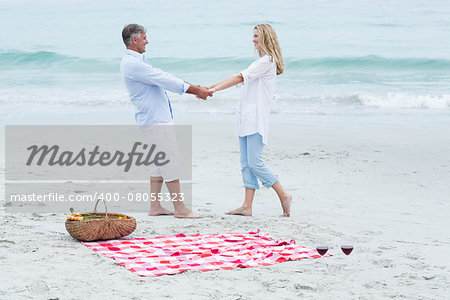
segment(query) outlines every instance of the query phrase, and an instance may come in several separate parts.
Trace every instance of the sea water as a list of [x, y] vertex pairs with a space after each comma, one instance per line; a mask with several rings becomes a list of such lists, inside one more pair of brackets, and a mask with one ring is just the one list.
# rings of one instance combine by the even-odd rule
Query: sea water
[[[130, 108], [128, 96], [120, 77], [119, 66], [124, 47], [121, 37], [121, 30], [126, 23], [138, 23], [147, 27], [148, 42], [146, 56], [151, 64], [194, 84], [209, 85], [243, 70], [256, 59], [252, 41], [253, 26], [259, 23], [270, 23], [278, 35], [286, 65], [285, 73], [277, 77], [277, 84], [272, 106], [272, 114], [294, 122], [313, 116], [327, 115], [368, 117], [379, 115], [392, 115], [448, 117], [450, 113], [450, 1], [362, 1], [358, 0], [330, 1], [252, 1], [246, 0], [232, 1], [207, 0], [195, 1], [104, 1], [57, 1], [45, 0], [37, 1], [1, 0], [0, 6], [0, 115], [3, 125], [26, 119], [30, 122], [42, 123], [42, 116], [69, 113], [89, 113], [111, 109]], [[178, 115], [187, 114], [199, 119], [203, 116], [232, 116], [239, 98], [238, 89], [233, 88], [218, 93], [206, 103], [190, 95], [170, 94], [176, 119]]]

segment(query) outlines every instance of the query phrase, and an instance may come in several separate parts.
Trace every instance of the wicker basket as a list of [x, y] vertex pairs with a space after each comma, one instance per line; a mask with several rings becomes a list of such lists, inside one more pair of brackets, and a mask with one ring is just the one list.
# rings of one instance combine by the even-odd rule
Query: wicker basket
[[[99, 219], [85, 220], [66, 220], [65, 225], [66, 229], [71, 236], [76, 239], [82, 241], [86, 241], [105, 240], [114, 239], [126, 236], [132, 233], [136, 228], [136, 221], [134, 218], [121, 214], [116, 214], [108, 213], [106, 203], [103, 199], [100, 199], [96, 202], [93, 215], [104, 217]], [[105, 206], [105, 213], [97, 213], [97, 206], [100, 200], [102, 200]], [[119, 216], [128, 217], [125, 219], [118, 219]], [[117, 218], [110, 218], [115, 217]]]

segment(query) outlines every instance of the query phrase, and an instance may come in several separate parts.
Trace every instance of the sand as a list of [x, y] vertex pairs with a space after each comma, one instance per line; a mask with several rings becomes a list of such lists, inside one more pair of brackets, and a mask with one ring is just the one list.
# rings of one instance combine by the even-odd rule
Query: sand
[[[186, 272], [178, 275], [147, 278], [139, 277], [107, 258], [95, 253], [70, 237], [64, 229], [65, 214], [7, 214], [2, 206], [0, 215], [0, 299], [96, 299], [100, 298], [149, 299], [169, 298], [184, 299], [260, 299], [272, 297], [279, 299], [311, 298], [316, 299], [378, 299], [382, 298], [439, 299], [448, 294], [450, 262], [447, 256], [450, 252], [449, 216], [450, 140], [448, 121], [417, 123], [408, 121], [379, 124], [355, 120], [317, 119], [315, 123], [301, 120], [294, 125], [288, 125], [280, 119], [273, 121], [268, 146], [265, 150], [266, 163], [279, 175], [282, 184], [294, 197], [290, 219], [282, 216], [282, 209], [273, 190], [263, 188], [257, 192], [252, 217], [227, 216], [223, 212], [240, 206], [243, 196], [237, 139], [233, 135], [233, 122], [228, 118], [222, 121], [194, 122], [193, 165], [193, 208], [206, 217], [199, 220], [182, 220], [171, 217], [148, 217], [145, 212], [132, 215], [138, 219], [138, 227], [131, 237], [140, 237], [218, 232], [246, 232], [258, 229], [285, 240], [295, 239], [297, 243], [312, 248], [318, 245], [329, 245], [332, 257], [288, 262], [266, 267], [206, 272]], [[354, 244], [354, 252], [346, 257], [338, 247], [343, 244]], [[4, 156], [0, 172], [4, 183]]]

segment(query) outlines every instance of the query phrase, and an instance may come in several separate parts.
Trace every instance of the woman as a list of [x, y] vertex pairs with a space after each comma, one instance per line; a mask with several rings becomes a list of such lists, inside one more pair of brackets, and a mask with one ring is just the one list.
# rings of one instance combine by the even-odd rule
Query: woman
[[273, 28], [267, 24], [259, 24], [254, 27], [253, 38], [254, 47], [260, 57], [245, 70], [235, 75], [209, 87], [210, 91], [214, 93], [241, 83], [241, 94], [237, 112], [237, 120], [236, 133], [239, 137], [241, 170], [245, 189], [245, 199], [241, 207], [231, 211], [226, 214], [252, 216], [252, 205], [256, 189], [259, 189], [258, 178], [265, 187], [271, 187], [276, 191], [282, 206], [284, 216], [289, 217], [292, 197], [289, 193], [285, 192], [278, 178], [264, 163], [262, 159], [263, 148], [267, 141], [270, 111], [269, 106], [273, 97], [276, 75], [282, 74], [284, 70], [284, 63], [276, 34]]

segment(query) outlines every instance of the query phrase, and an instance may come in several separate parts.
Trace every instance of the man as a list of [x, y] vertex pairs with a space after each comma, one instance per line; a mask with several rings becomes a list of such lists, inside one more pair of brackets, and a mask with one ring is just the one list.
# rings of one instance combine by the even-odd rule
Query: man
[[[207, 88], [196, 85], [192, 85], [172, 75], [150, 65], [146, 60], [143, 54], [148, 43], [146, 35], [146, 29], [142, 26], [135, 24], [129, 24], [124, 27], [122, 33], [122, 37], [127, 49], [121, 61], [121, 73], [130, 97], [131, 102], [135, 105], [136, 109], [135, 119], [138, 125], [143, 125], [153, 127], [153, 130], [158, 125], [169, 125], [173, 124], [173, 117], [171, 104], [168, 96], [166, 90], [179, 94], [188, 93], [193, 94], [204, 100], [213, 94]], [[179, 174], [171, 170], [163, 172], [152, 173], [150, 178], [151, 192], [152, 196], [160, 194], [164, 178], [171, 197], [175, 195], [172, 199], [174, 207], [174, 213], [162, 207], [160, 201], [151, 201], [149, 216], [166, 215], [174, 215], [180, 218], [198, 218], [202, 216], [195, 213], [185, 206], [183, 202], [183, 195], [180, 190]], [[153, 200], [156, 197], [149, 197]]]

